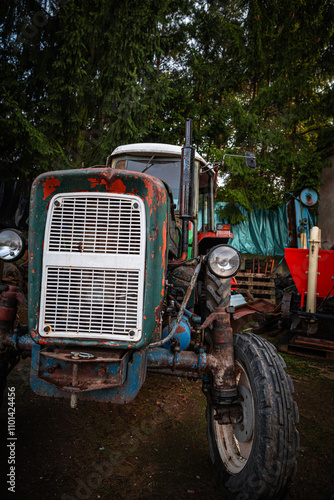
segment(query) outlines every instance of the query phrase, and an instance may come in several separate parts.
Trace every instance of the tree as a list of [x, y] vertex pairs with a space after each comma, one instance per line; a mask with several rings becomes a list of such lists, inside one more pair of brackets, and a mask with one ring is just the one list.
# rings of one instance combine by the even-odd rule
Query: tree
[[81, 0], [24, 0], [16, 3], [6, 0], [1, 5], [1, 67], [3, 78], [0, 101], [2, 131], [0, 167], [3, 176], [24, 175], [34, 177], [38, 172], [52, 168], [71, 168], [82, 164], [102, 163], [114, 147], [122, 143], [148, 141], [182, 143], [185, 117], [190, 116], [194, 119], [194, 140], [198, 150], [214, 162], [221, 161], [224, 153], [241, 153], [248, 149], [256, 153], [259, 169], [254, 173], [246, 172], [239, 160], [227, 159], [220, 172], [225, 184], [219, 191], [219, 199], [241, 204], [249, 210], [255, 204], [260, 207], [274, 207], [293, 192], [305, 186], [318, 188], [326, 150], [334, 142], [333, 129], [333, 0], [235, 0], [231, 1], [213, 0], [144, 0], [140, 3], [134, 0]]
[[[285, 199], [291, 191], [298, 191], [304, 187], [319, 188], [324, 159], [329, 144], [334, 143], [333, 122], [333, 78], [334, 66], [330, 61], [333, 54], [333, 27], [334, 3], [328, 0], [316, 0], [311, 2], [293, 1], [269, 1], [254, 0], [242, 2], [230, 2], [227, 7], [217, 2], [202, 2], [202, 8], [197, 14], [202, 23], [198, 22], [197, 27], [203, 31], [202, 39], [198, 37], [195, 72], [200, 89], [198, 93], [199, 125], [206, 137], [211, 158], [217, 161], [222, 160], [222, 143], [225, 151], [235, 153], [250, 149], [256, 154], [259, 167], [257, 175], [245, 171], [238, 160], [229, 159], [221, 170], [226, 184], [220, 189], [218, 199], [238, 203], [251, 211], [251, 202], [262, 208], [272, 208]], [[211, 65], [208, 81], [196, 68]], [[203, 118], [203, 109], [207, 111], [206, 127], [202, 128]], [[214, 80], [214, 72], [223, 76]], [[208, 25], [216, 29], [204, 29]], [[231, 207], [227, 207], [227, 212], [231, 213]]]
[[98, 0], [77, 2], [66, 0], [60, 2], [24, 0], [18, 4], [7, 0], [1, 6], [2, 19], [0, 51], [4, 78], [0, 97], [2, 127], [4, 131], [2, 141], [3, 151], [0, 162], [3, 177], [10, 166], [12, 176], [26, 173], [28, 164], [33, 176], [44, 170], [77, 166], [84, 162], [103, 162], [106, 156], [120, 142], [129, 142], [142, 139], [150, 128], [150, 119], [163, 109], [170, 82], [159, 69], [161, 28], [163, 20], [175, 10], [179, 11], [187, 2], [145, 0], [139, 3], [133, 0], [117, 1]]
[[333, 26], [334, 3], [330, 0], [301, 1], [251, 0], [224, 2], [202, 0], [192, 3], [192, 11], [187, 25], [188, 41], [181, 54], [177, 54], [173, 78], [173, 89], [168, 102], [167, 130], [180, 130], [180, 124], [187, 115], [193, 116], [195, 125], [194, 136], [197, 148], [213, 162], [221, 162], [224, 153], [242, 154], [247, 149], [256, 154], [259, 167], [255, 174], [247, 171], [239, 160], [228, 157], [219, 172], [225, 183], [218, 191], [217, 199], [232, 203], [224, 210], [235, 222], [242, 217], [235, 206], [236, 202], [251, 211], [253, 204], [259, 207], [273, 208], [304, 187], [319, 188], [324, 161], [329, 145], [334, 142], [333, 123]]

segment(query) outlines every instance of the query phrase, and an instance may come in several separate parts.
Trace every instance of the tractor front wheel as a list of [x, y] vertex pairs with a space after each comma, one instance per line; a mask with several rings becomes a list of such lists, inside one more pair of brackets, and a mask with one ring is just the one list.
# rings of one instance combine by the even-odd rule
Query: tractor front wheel
[[295, 474], [299, 439], [295, 426], [298, 422], [298, 409], [293, 400], [293, 386], [290, 378], [286, 372], [286, 365], [271, 344], [258, 336], [245, 333], [234, 335], [235, 366], [238, 391], [243, 411], [243, 421], [239, 424], [220, 425], [214, 418], [215, 411], [209, 404], [207, 408], [207, 425], [210, 453], [218, 479], [222, 486], [239, 500], [267, 499], [278, 499], [283, 498], [289, 485]]

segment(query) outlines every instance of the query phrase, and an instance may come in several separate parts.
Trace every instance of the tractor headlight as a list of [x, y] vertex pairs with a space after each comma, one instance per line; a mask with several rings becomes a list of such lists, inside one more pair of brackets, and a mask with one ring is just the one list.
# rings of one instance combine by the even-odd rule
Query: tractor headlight
[[20, 259], [23, 255], [26, 249], [26, 241], [22, 233], [14, 229], [6, 229], [1, 231], [0, 232], [0, 258], [6, 261], [14, 261]]
[[225, 278], [229, 278], [235, 275], [238, 271], [240, 267], [241, 262], [241, 258], [239, 252], [234, 248], [228, 245], [220, 245], [211, 249], [207, 257], [207, 263], [209, 268], [212, 273], [218, 277]]

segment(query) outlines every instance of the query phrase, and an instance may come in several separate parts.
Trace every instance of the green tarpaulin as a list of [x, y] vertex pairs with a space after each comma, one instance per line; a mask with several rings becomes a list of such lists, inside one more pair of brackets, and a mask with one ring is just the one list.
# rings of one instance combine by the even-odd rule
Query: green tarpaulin
[[[229, 240], [229, 244], [235, 248], [241, 253], [257, 255], [271, 255], [284, 256], [284, 248], [289, 246], [289, 236], [287, 218], [287, 212], [286, 205], [282, 205], [277, 211], [273, 212], [268, 210], [256, 209], [249, 214], [243, 207], [238, 207], [243, 214], [248, 218], [248, 220], [232, 226], [232, 231], [234, 238]], [[215, 218], [216, 223], [222, 222], [216, 213]], [[217, 203], [216, 208], [225, 204]]]

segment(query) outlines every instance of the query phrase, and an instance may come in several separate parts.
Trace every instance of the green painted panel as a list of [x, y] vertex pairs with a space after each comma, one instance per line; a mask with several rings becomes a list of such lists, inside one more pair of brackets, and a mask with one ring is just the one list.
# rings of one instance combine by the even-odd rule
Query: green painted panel
[[[102, 169], [86, 169], [51, 172], [43, 174], [36, 179], [32, 187], [30, 210], [29, 250], [29, 330], [34, 340], [40, 343], [85, 346], [99, 345], [104, 347], [109, 346], [120, 348], [139, 348], [154, 340], [159, 332], [159, 320], [164, 297], [167, 262], [168, 236], [168, 222], [170, 218], [170, 198], [162, 181], [145, 174], [101, 168]], [[91, 340], [60, 339], [40, 337], [38, 333], [38, 327], [40, 300], [44, 235], [47, 215], [50, 202], [55, 195], [70, 192], [94, 192], [131, 194], [139, 197], [145, 202], [147, 231], [146, 250], [146, 272], [144, 288], [143, 335], [139, 342], [133, 343], [105, 340], [101, 341], [97, 339]]]

